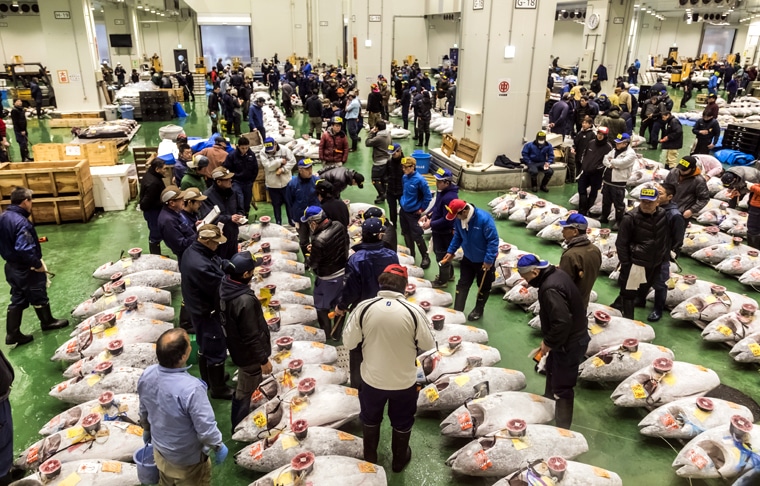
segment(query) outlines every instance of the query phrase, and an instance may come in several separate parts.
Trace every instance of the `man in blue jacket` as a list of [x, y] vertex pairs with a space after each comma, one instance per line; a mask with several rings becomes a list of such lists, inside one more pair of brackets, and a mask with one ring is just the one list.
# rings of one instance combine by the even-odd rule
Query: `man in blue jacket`
[[424, 270], [430, 266], [430, 261], [423, 236], [423, 229], [419, 224], [419, 220], [426, 210], [432, 198], [427, 181], [416, 170], [416, 160], [411, 157], [405, 157], [401, 163], [404, 175], [402, 179], [403, 185], [403, 193], [400, 200], [400, 223], [402, 234], [413, 258], [416, 256], [415, 243], [420, 251], [422, 259], [420, 265]]
[[195, 227], [186, 224], [181, 212], [184, 205], [184, 193], [177, 186], [171, 185], [163, 190], [161, 194], [161, 200], [164, 205], [158, 217], [158, 224], [162, 239], [177, 257], [178, 262], [181, 262], [182, 254], [196, 239], [196, 234]]
[[476, 278], [478, 283], [478, 293], [475, 307], [468, 317], [469, 322], [481, 319], [495, 276], [494, 264], [498, 253], [499, 237], [494, 221], [489, 213], [473, 206], [460, 199], [454, 199], [446, 208], [448, 212], [446, 219], [455, 221], [453, 239], [441, 264], [450, 264], [457, 249], [461, 247], [464, 253], [460, 266], [460, 278], [456, 287], [455, 310], [463, 311], [465, 306], [469, 289]]
[[255, 102], [250, 104], [248, 115], [249, 130], [253, 133], [254, 129], [259, 131], [262, 140], [266, 139], [266, 130], [263, 123], [263, 115], [262, 108], [265, 103], [265, 99], [262, 97], [257, 97]]
[[46, 288], [46, 269], [42, 260], [42, 252], [36, 231], [29, 219], [32, 209], [32, 190], [17, 186], [10, 194], [10, 204], [0, 217], [0, 255], [6, 261], [5, 268], [6, 280], [11, 289], [10, 303], [7, 310], [6, 326], [7, 332], [5, 341], [7, 345], [23, 345], [32, 341], [34, 337], [22, 333], [20, 329], [24, 310], [31, 304], [35, 309], [43, 331], [58, 329], [68, 326], [68, 320], [53, 318]]
[[546, 133], [543, 131], [538, 131], [535, 141], [524, 144], [521, 154], [521, 162], [528, 166], [528, 172], [531, 178], [531, 187], [533, 192], [537, 192], [538, 188], [538, 181], [537, 183], [538, 172], [543, 172], [544, 174], [541, 185], [541, 191], [548, 192], [547, 185], [553, 174], [553, 170], [550, 166], [554, 161], [553, 146], [546, 141]]
[[253, 184], [257, 177], [259, 169], [257, 158], [254, 153], [250, 148], [250, 141], [245, 137], [239, 137], [237, 145], [237, 149], [228, 154], [223, 166], [235, 175], [232, 179], [232, 189], [242, 197], [242, 205], [243, 215], [247, 215], [250, 209], [252, 198], [252, 192]]
[[298, 174], [292, 177], [285, 189], [285, 194], [286, 208], [289, 208], [290, 214], [288, 215], [290, 220], [293, 220], [299, 236], [299, 244], [304, 257], [307, 253], [307, 247], [309, 243], [310, 234], [308, 225], [300, 222], [300, 220], [308, 206], [320, 206], [317, 196], [316, 187], [317, 176], [313, 175], [313, 162], [309, 159], [303, 159], [297, 163]]
[[[431, 229], [434, 253], [439, 264], [444, 257], [453, 238], [454, 221], [446, 219], [448, 212], [446, 208], [454, 199], [458, 198], [458, 186], [453, 183], [453, 175], [448, 169], [440, 168], [434, 174], [436, 180], [437, 194], [433, 207], [421, 220], [423, 230]], [[442, 288], [447, 286], [449, 281], [454, 279], [452, 264], [440, 265], [439, 274], [432, 283], [433, 288]]]

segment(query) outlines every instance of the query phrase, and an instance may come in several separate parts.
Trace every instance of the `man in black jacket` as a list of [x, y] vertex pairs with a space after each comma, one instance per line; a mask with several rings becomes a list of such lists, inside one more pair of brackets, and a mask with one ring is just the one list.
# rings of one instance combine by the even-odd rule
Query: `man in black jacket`
[[330, 182], [324, 179], [317, 179], [315, 186], [316, 192], [319, 203], [327, 218], [340, 223], [347, 229], [350, 222], [350, 213], [347, 205], [340, 198], [335, 196], [335, 188]]
[[165, 162], [161, 159], [157, 157], [151, 161], [149, 168], [143, 176], [141, 181], [140, 198], [139, 205], [147, 224], [149, 231], [149, 250], [151, 254], [161, 254], [160, 241], [161, 243], [161, 234], [158, 222], [158, 218], [163, 206], [161, 199], [162, 192], [165, 188]]
[[409, 115], [409, 111], [411, 103], [411, 94], [410, 89], [407, 85], [408, 83], [405, 79], [402, 83], [404, 87], [401, 98], [401, 105], [403, 125], [404, 129], [408, 130]]
[[661, 265], [669, 254], [669, 230], [665, 211], [658, 206], [659, 191], [654, 186], [642, 188], [639, 206], [624, 214], [616, 242], [616, 248], [620, 263], [620, 272], [618, 280], [620, 287], [620, 294], [612, 306], [621, 310], [625, 318], [634, 319], [634, 305], [644, 306], [646, 294], [650, 286], [655, 288], [658, 284]]
[[[184, 253], [180, 266], [182, 295], [193, 326], [196, 332], [196, 340], [199, 347], [198, 364], [201, 377], [209, 386], [212, 398], [230, 400], [234, 392], [226, 385], [224, 364], [227, 356], [227, 349], [216, 303], [219, 296], [219, 286], [224, 276], [223, 261], [216, 253], [219, 245], [228, 241], [216, 225], [207, 224], [199, 227], [198, 238]], [[225, 228], [231, 225], [225, 223]]]
[[218, 245], [217, 254], [224, 259], [230, 259], [237, 251], [237, 243], [239, 232], [239, 225], [244, 223], [242, 196], [232, 189], [232, 177], [235, 175], [222, 166], [212, 172], [213, 185], [205, 191], [206, 200], [202, 202], [200, 214], [201, 218], [205, 218], [216, 206], [219, 210], [219, 215], [213, 222], [223, 224], [225, 241]]
[[538, 300], [540, 304], [540, 313], [542, 340], [539, 353], [547, 355], [545, 368], [546, 374], [545, 397], [556, 400], [555, 415], [555, 426], [569, 430], [572, 423], [574, 403], [574, 387], [577, 381], [579, 364], [583, 361], [590, 339], [588, 333], [588, 322], [582, 296], [571, 277], [561, 270], [545, 261], [539, 261], [535, 255], [529, 254], [518, 259], [517, 267], [519, 274], [533, 287], [538, 288]]
[[251, 395], [261, 383], [263, 374], [271, 374], [272, 365], [268, 358], [271, 353], [270, 332], [260, 303], [250, 285], [257, 262], [250, 252], [244, 251], [234, 255], [224, 270], [228, 275], [222, 279], [219, 290], [220, 300], [220, 318], [230, 356], [234, 364], [239, 367], [237, 385], [231, 406], [231, 427], [233, 431], [249, 412]]
[[572, 153], [574, 157], [574, 164], [567, 164], [566, 183], [570, 183], [576, 180], [579, 176], [581, 172], [582, 162], [583, 155], [588, 144], [593, 141], [596, 135], [593, 129], [594, 125], [592, 116], [584, 116], [583, 120], [578, 122], [578, 130], [573, 139]]
[[0, 349], [0, 485], [9, 485], [12, 481], [10, 471], [13, 464], [14, 455], [13, 444], [13, 425], [10, 401], [11, 386], [15, 378], [13, 367]]
[[239, 194], [242, 199], [242, 214], [247, 215], [250, 209], [252, 198], [252, 190], [254, 182], [258, 176], [259, 166], [256, 156], [250, 148], [250, 143], [247, 137], [239, 137], [237, 145], [237, 149], [228, 154], [223, 166], [233, 173], [232, 183], [232, 187], [235, 192]]
[[211, 129], [211, 134], [218, 133], [218, 123], [220, 108], [220, 89], [218, 85], [215, 85], [211, 94], [208, 99], [208, 114], [212, 124]]
[[676, 192], [673, 201], [678, 207], [682, 214], [684, 219], [688, 221], [692, 216], [696, 216], [705, 206], [710, 198], [710, 194], [706, 182], [697, 164], [696, 158], [692, 156], [684, 156], [678, 163], [677, 168], [673, 168], [667, 176], [665, 182], [672, 184], [676, 186]]
[[[597, 198], [598, 193], [602, 186], [604, 170], [603, 160], [605, 155], [613, 150], [608, 138], [608, 131], [607, 127], [599, 127], [593, 140], [587, 143], [583, 152], [580, 157], [581, 163], [578, 178], [579, 206], [579, 213], [587, 217], [591, 206], [593, 206]], [[578, 151], [575, 156], [578, 157]]]
[[309, 206], [300, 220], [302, 224], [307, 224], [312, 234], [307, 263], [316, 276], [313, 294], [319, 325], [329, 337], [332, 333], [332, 321], [328, 314], [334, 308], [343, 289], [343, 279], [348, 256], [350, 240], [345, 226], [337, 221], [331, 221], [319, 206]]
[[717, 145], [720, 135], [721, 130], [718, 121], [708, 114], [703, 113], [703, 117], [696, 122], [692, 130], [692, 131], [696, 136], [696, 146], [690, 155], [699, 154], [704, 154], [709, 155], [711, 149]]
[[356, 171], [343, 166], [333, 165], [334, 166], [327, 167], [317, 173], [320, 179], [328, 181], [332, 184], [335, 198], [340, 199], [341, 193], [346, 187], [356, 185], [359, 189], [363, 189], [364, 176]]
[[315, 133], [317, 138], [320, 138], [322, 133], [322, 117], [323, 107], [322, 102], [319, 97], [318, 91], [316, 88], [309, 97], [304, 101], [304, 108], [307, 112], [309, 117], [309, 134], [312, 138]]
[[680, 121], [672, 115], [670, 111], [663, 111], [661, 115], [663, 130], [663, 136], [659, 141], [663, 150], [666, 150], [666, 162], [668, 167], [672, 169], [676, 164], [678, 156], [678, 151], [683, 147], [683, 130]]
[[33, 161], [29, 156], [28, 142], [27, 121], [23, 108], [22, 102], [19, 98], [14, 101], [13, 109], [11, 111], [11, 118], [13, 123], [13, 127], [16, 140], [19, 145], [21, 158], [22, 162]]

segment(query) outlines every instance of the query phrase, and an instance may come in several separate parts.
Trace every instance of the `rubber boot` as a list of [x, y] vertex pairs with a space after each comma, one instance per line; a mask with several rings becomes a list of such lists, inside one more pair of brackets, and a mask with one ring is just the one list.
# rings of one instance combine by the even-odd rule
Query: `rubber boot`
[[189, 334], [195, 334], [195, 330], [191, 322], [189, 313], [186, 309], [184, 301], [182, 301], [180, 309], [179, 318], [179, 326], [183, 329]]
[[231, 433], [234, 434], [235, 428], [239, 423], [243, 421], [250, 412], [250, 394], [247, 398], [239, 399], [233, 397], [231, 403]]
[[156, 243], [149, 242], [149, 252], [150, 254], [161, 255], [161, 249], [160, 242]]
[[458, 311], [464, 311], [468, 293], [468, 290], [461, 290], [457, 287], [456, 292], [454, 305], [454, 309]]
[[399, 431], [394, 428], [392, 431], [392, 442], [391, 446], [393, 458], [392, 461], [392, 468], [393, 472], [401, 472], [411, 460], [412, 454], [411, 448], [409, 446], [411, 434], [411, 430], [404, 432]]
[[378, 460], [377, 451], [380, 438], [380, 425], [376, 425], [372, 426], [364, 424], [362, 425], [363, 435], [363, 457], [366, 462], [377, 464]]
[[634, 315], [635, 303], [634, 299], [624, 298], [622, 302], [622, 313], [624, 318], [630, 319], [634, 319]]
[[421, 255], [421, 261], [420, 266], [422, 269], [426, 269], [430, 267], [431, 262], [428, 254], [428, 250], [423, 240], [417, 242]]
[[377, 196], [374, 202], [376, 204], [382, 204], [385, 200], [386, 195], [384, 185], [381, 181], [372, 181], [372, 185], [373, 185], [377, 192]]
[[228, 387], [225, 378], [225, 373], [224, 362], [216, 364], [207, 364], [208, 375], [210, 383], [211, 398], [217, 399], [230, 400], [233, 398], [234, 392], [233, 388]]
[[541, 183], [540, 190], [544, 192], [548, 192], [547, 184], [548, 184], [552, 177], [552, 175], [547, 175], [544, 172], [544, 176]]
[[430, 133], [428, 132], [427, 131], [424, 135], [424, 146], [426, 147], [429, 145]]
[[416, 252], [415, 248], [414, 241], [409, 235], [404, 234], [405, 245], [410, 251], [410, 255], [412, 258], [416, 258]]
[[747, 235], [747, 244], [751, 247], [756, 249], [760, 249], [760, 235]]
[[471, 311], [467, 318], [468, 321], [476, 321], [481, 319], [484, 311], [484, 307], [488, 297], [488, 295], [483, 295], [480, 291], [477, 296], [475, 308]]
[[324, 309], [317, 309], [317, 320], [321, 329], [324, 330], [326, 336], [330, 336], [332, 325], [332, 321], [329, 316], [330, 310]]
[[39, 307], [35, 307], [35, 311], [40, 321], [42, 330], [45, 331], [53, 330], [63, 328], [69, 326], [69, 321], [64, 319], [57, 319], [52, 316], [50, 305], [49, 304]]
[[572, 423], [573, 415], [574, 400], [571, 398], [561, 398], [556, 400], [555, 411], [555, 426], [564, 429], [570, 429]]
[[198, 354], [198, 366], [201, 379], [209, 388], [210, 384], [208, 374], [208, 365], [205, 356]]
[[6, 325], [7, 334], [5, 340], [5, 345], [16, 345], [20, 346], [28, 343], [33, 340], [33, 336], [23, 334], [20, 329], [23, 315], [23, 309], [17, 308], [8, 308], [7, 312]]
[[538, 188], [537, 175], [531, 175], [531, 188], [532, 192], [537, 192], [538, 190]]
[[579, 207], [578, 212], [582, 215], [586, 216], [588, 215], [589, 207], [589, 201], [588, 194], [580, 194], [579, 192]]

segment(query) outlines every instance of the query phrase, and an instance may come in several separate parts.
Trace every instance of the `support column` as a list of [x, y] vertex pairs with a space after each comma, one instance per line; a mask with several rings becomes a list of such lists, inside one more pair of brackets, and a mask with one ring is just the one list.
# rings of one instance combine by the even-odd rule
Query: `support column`
[[[625, 77], [627, 68], [635, 56], [632, 52], [632, 47], [635, 43], [635, 35], [638, 11], [634, 11], [634, 5], [639, 0], [622, 0], [618, 2], [610, 2], [606, 0], [589, 0], [587, 4], [587, 22], [584, 28], [585, 56], [591, 59], [591, 63], [582, 63], [584, 68], [590, 65], [590, 71], [584, 79], [589, 80], [601, 62], [606, 67], [609, 80], [602, 83], [603, 92], [610, 92], [614, 87], [614, 80], [616, 76], [621, 75]], [[598, 14], [600, 18], [599, 25], [596, 29], [591, 29], [588, 20], [592, 14]]]
[[749, 24], [746, 42], [744, 48], [744, 59], [751, 64], [758, 64], [758, 59], [760, 40], [760, 19]]
[[[534, 9], [515, 9], [515, 0], [485, 0], [483, 10], [474, 10], [472, 1], [463, 6], [461, 26], [462, 38], [460, 47], [459, 76], [457, 82], [457, 105], [453, 133], [456, 138], [466, 137], [481, 144], [479, 160], [487, 164], [492, 163], [499, 154], [505, 154], [514, 160], [518, 159], [523, 143], [534, 138], [541, 125], [546, 92], [546, 85], [553, 34], [556, 0], [536, 1]], [[524, 5], [530, 1], [520, 1]]]
[[[104, 103], [98, 91], [95, 72], [99, 72], [94, 24], [91, 13], [91, 0], [48, 0], [39, 4], [41, 25], [47, 52], [48, 65], [56, 95], [58, 109], [62, 111], [98, 111]], [[70, 19], [55, 19], [55, 12], [69, 12]], [[68, 83], [62, 83], [57, 71], [66, 71]]]

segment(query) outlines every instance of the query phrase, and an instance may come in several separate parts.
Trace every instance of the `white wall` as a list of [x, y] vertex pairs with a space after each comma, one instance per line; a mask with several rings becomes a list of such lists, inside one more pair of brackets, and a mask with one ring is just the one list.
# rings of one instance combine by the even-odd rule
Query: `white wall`
[[21, 55], [25, 62], [41, 62], [44, 66], [46, 63], [46, 49], [42, 31], [41, 21], [39, 16], [19, 16], [5, 18], [4, 21], [9, 26], [0, 28], [0, 45], [4, 63], [11, 63], [13, 55]]
[[459, 44], [459, 36], [460, 22], [455, 20], [445, 20], [440, 16], [428, 17], [428, 28], [427, 32], [428, 36], [428, 64], [432, 66], [437, 66], [441, 64], [443, 56], [449, 54], [449, 49], [454, 47], [454, 44]]
[[551, 52], [553, 56], [560, 58], [559, 63], [563, 65], [573, 65], [577, 63], [583, 52], [583, 43], [584, 26], [582, 23], [578, 23], [571, 21], [554, 21], [554, 31]]
[[[158, 53], [166, 71], [174, 71], [174, 51], [180, 43], [183, 49], [187, 49], [189, 61], [188, 66], [193, 68], [197, 54], [194, 22], [188, 21], [186, 22], [161, 22], [149, 23], [141, 22], [140, 26], [143, 49], [145, 54], [150, 58], [154, 53]], [[143, 53], [138, 53], [141, 58]]]
[[[313, 47], [314, 58], [321, 62], [328, 64], [335, 64], [342, 63], [343, 51], [343, 28], [344, 24], [343, 19], [344, 15], [342, 2], [335, 0], [313, 0], [313, 8], [314, 12], [313, 19]], [[325, 22], [327, 22], [326, 26], [320, 24]]]

